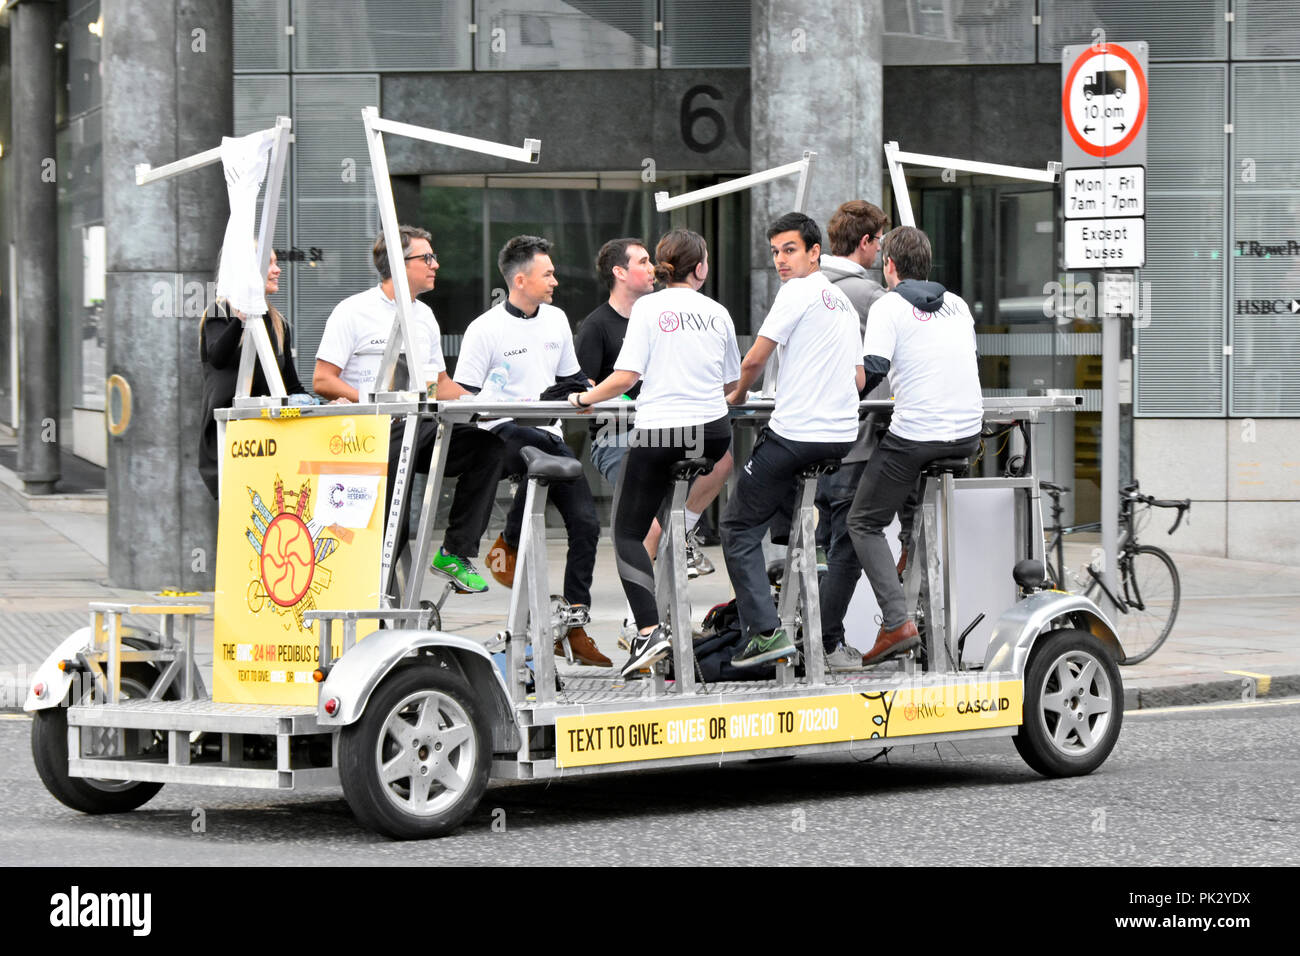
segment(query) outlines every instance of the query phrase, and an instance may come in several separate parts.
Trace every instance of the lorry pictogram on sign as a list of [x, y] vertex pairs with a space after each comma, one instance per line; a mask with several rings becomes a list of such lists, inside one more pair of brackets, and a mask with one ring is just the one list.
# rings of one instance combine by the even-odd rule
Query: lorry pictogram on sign
[[1109, 43], [1086, 47], [1068, 68], [1062, 89], [1062, 107], [1065, 130], [1071, 144], [1088, 156], [1101, 159], [1116, 158], [1134, 144], [1145, 121], [1148, 102], [1148, 85], [1143, 64], [1135, 54], [1121, 44]]

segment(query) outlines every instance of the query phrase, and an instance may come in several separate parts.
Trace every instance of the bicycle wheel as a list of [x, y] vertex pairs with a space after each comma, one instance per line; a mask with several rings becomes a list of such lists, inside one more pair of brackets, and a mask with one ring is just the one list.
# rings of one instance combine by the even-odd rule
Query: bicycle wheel
[[1179, 575], [1173, 561], [1165, 551], [1152, 546], [1139, 546], [1125, 556], [1122, 565], [1122, 595], [1125, 606], [1117, 610], [1116, 619], [1119, 640], [1125, 654], [1122, 664], [1129, 665], [1148, 659], [1163, 643], [1170, 633], [1178, 612], [1180, 595]]

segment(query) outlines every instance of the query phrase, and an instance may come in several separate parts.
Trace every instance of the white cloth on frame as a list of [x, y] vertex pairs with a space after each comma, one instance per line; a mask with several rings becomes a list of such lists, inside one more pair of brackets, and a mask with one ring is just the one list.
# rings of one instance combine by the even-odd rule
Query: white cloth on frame
[[265, 279], [260, 270], [255, 237], [257, 197], [266, 174], [273, 138], [264, 131], [238, 138], [222, 137], [221, 155], [228, 191], [230, 215], [225, 233], [218, 273], [217, 296], [228, 300], [233, 309], [250, 316], [263, 315], [268, 311], [265, 295]]

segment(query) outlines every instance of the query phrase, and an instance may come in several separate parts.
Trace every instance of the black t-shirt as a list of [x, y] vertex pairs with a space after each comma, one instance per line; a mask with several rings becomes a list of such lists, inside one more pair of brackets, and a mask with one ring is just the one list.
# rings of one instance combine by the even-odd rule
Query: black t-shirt
[[[576, 355], [583, 373], [598, 384], [615, 371], [614, 364], [621, 350], [627, 329], [628, 319], [622, 316], [606, 301], [589, 313], [578, 327], [574, 342]], [[627, 393], [632, 398], [636, 398], [642, 386], [639, 380]], [[592, 430], [593, 438], [599, 427], [593, 423]]]

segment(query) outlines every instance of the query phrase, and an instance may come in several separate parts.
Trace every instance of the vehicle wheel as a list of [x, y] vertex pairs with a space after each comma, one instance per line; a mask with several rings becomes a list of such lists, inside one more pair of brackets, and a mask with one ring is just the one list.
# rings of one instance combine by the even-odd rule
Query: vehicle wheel
[[[88, 814], [128, 812], [144, 804], [162, 789], [162, 783], [75, 777], [69, 775], [67, 708], [60, 706], [39, 711], [34, 715], [31, 740], [33, 758], [39, 776], [52, 795], [66, 806]], [[151, 665], [129, 662], [121, 667], [121, 690], [125, 699], [145, 698], [160, 674]], [[160, 731], [126, 731], [126, 751], [133, 756], [158, 750], [165, 752], [165, 737]]]
[[1029, 766], [1045, 776], [1059, 777], [1088, 774], [1106, 760], [1118, 737], [1123, 716], [1123, 693], [1118, 667], [1101, 642], [1086, 631], [1065, 628], [1040, 636], [1032, 649], [1024, 681], [1023, 723], [1013, 739], [1017, 750]]
[[339, 771], [344, 794], [355, 815], [365, 826], [396, 839], [430, 838], [450, 833], [473, 811], [486, 789], [492, 754], [491, 730], [473, 693], [463, 679], [434, 663], [422, 662], [396, 671], [376, 689], [359, 721], [343, 729], [339, 742]]
[[1123, 594], [1127, 607], [1116, 615], [1117, 635], [1126, 658], [1121, 663], [1129, 665], [1145, 660], [1158, 650], [1170, 633], [1178, 612], [1180, 596], [1180, 581], [1173, 560], [1161, 549], [1150, 546], [1139, 546], [1130, 553], [1123, 568]]

